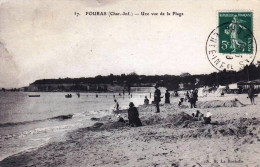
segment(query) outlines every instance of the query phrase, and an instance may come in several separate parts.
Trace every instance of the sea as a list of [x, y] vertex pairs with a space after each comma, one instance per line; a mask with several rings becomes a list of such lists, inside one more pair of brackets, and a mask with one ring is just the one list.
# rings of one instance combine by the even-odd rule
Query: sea
[[[7, 157], [26, 151], [37, 148], [51, 141], [63, 140], [67, 132], [75, 130], [79, 128], [86, 127], [93, 125], [92, 117], [100, 117], [111, 114], [112, 110], [115, 105], [114, 99], [117, 99], [121, 109], [128, 109], [129, 102], [133, 102], [136, 106], [143, 104], [144, 98], [146, 95], [151, 102], [150, 93], [132, 93], [132, 96], [127, 94], [125, 95], [117, 93], [81, 93], [79, 98], [76, 93], [64, 92], [0, 92], [0, 161]], [[72, 119], [62, 119], [60, 118], [65, 115], [72, 115]], [[68, 94], [72, 94], [72, 98], [64, 98]], [[29, 97], [29, 95], [40, 95], [40, 97]]]

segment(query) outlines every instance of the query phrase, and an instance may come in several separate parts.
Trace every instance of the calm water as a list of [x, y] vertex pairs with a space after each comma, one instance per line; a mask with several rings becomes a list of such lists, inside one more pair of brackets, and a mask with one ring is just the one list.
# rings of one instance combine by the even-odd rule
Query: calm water
[[[92, 125], [94, 123], [89, 119], [92, 117], [100, 117], [111, 113], [111, 110], [114, 105], [113, 93], [99, 93], [97, 98], [95, 93], [81, 93], [79, 99], [75, 93], [71, 93], [73, 97], [71, 98], [65, 98], [66, 93], [51, 93], [43, 92], [39, 93], [18, 92], [0, 92], [0, 150], [1, 148], [0, 156], [0, 160], [6, 157], [28, 149], [37, 147], [51, 140], [58, 140], [64, 136], [67, 132], [78, 128]], [[123, 97], [118, 94], [115, 94], [121, 108], [127, 108], [130, 101], [132, 101], [137, 106], [143, 103], [144, 96], [150, 96], [149, 93], [133, 93], [132, 99], [127, 95]], [[67, 115], [72, 113], [74, 118], [66, 120], [50, 119], [61, 115]], [[28, 95], [34, 95], [38, 93], [40, 97], [28, 97]]]

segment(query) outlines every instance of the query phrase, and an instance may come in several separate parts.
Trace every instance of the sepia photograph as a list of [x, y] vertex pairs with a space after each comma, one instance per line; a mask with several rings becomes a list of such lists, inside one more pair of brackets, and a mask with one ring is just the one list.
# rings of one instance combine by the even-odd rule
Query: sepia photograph
[[254, 0], [97, 0], [0, 0], [0, 167], [164, 167], [260, 167], [260, 58], [258, 47], [260, 36], [260, 0]]

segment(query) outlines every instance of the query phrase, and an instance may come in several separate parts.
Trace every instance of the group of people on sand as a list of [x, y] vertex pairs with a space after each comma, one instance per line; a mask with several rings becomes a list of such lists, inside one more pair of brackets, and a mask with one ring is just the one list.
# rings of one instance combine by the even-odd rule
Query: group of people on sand
[[[153, 103], [155, 104], [156, 108], [156, 113], [160, 113], [159, 103], [161, 102], [161, 98], [163, 98], [163, 96], [161, 96], [161, 91], [159, 90], [159, 86], [157, 83], [155, 86], [154, 99]], [[170, 94], [167, 88], [165, 95], [165, 104], [170, 104]]]
[[[155, 86], [154, 99], [154, 101], [152, 101], [152, 104], [155, 104], [156, 108], [156, 113], [160, 113], [160, 109], [159, 105], [161, 101], [161, 98], [163, 98], [163, 96], [161, 96], [161, 92], [159, 88], [159, 86], [157, 83]], [[171, 95], [168, 89], [167, 88], [165, 95], [165, 104], [170, 104], [170, 99]], [[148, 100], [147, 96], [145, 96], [144, 103], [146, 105], [150, 104], [149, 103], [149, 98]], [[176, 91], [173, 93], [177, 96], [178, 96], [178, 92]], [[151, 94], [150, 95], [151, 97]]]
[[[137, 127], [142, 126], [142, 125], [141, 121], [139, 117], [139, 113], [136, 107], [135, 107], [133, 102], [130, 102], [129, 105], [128, 114], [129, 126], [130, 126], [134, 127], [133, 126]], [[115, 98], [114, 100], [115, 104], [114, 109], [114, 111], [118, 111], [119, 109], [119, 104], [117, 100]], [[119, 114], [117, 115], [118, 119], [118, 122], [122, 122], [125, 123], [125, 121], [121, 115]]]
[[180, 100], [179, 105], [180, 106], [183, 101], [188, 101], [190, 104], [190, 108], [196, 108], [196, 103], [198, 100], [198, 89], [193, 89], [195, 90], [187, 91], [184, 95], [186, 96]]
[[[190, 108], [196, 108], [196, 103], [198, 100], [198, 89], [193, 89], [195, 90], [187, 91], [185, 94], [185, 98], [180, 98], [179, 105], [178, 103], [179, 107], [181, 105], [183, 101], [188, 101], [190, 104]], [[154, 100], [153, 102], [156, 106], [156, 113], [159, 113], [160, 111], [159, 104], [161, 101], [161, 94], [160, 90], [159, 89], [158, 90], [159, 86], [158, 84], [155, 85]], [[167, 88], [165, 95], [165, 104], [170, 104], [170, 98], [171, 96]], [[149, 99], [145, 95], [144, 104], [149, 104]], [[175, 94], [178, 94], [178, 92], [175, 92]]]
[[[137, 126], [142, 126], [141, 120], [140, 120], [138, 111], [133, 102], [130, 102], [129, 105], [128, 113], [129, 125], [139, 127]], [[183, 101], [188, 101], [190, 104], [190, 108], [196, 108], [196, 102], [198, 99], [198, 90], [196, 89], [192, 90], [185, 93], [185, 98], [181, 98], [179, 104], [180, 106]], [[212, 115], [209, 111], [205, 114], [201, 113], [198, 109], [195, 114], [194, 112], [192, 115], [194, 119], [200, 120], [204, 120], [205, 125], [206, 124], [210, 124], [211, 122], [211, 117]], [[151, 103], [155, 104], [156, 108], [156, 113], [160, 113], [160, 109], [159, 104], [161, 102], [161, 98], [163, 98], [161, 95], [161, 91], [159, 90], [159, 86], [157, 83], [155, 86], [154, 99], [155, 100]], [[248, 91], [248, 98], [250, 98], [252, 104], [255, 104], [254, 99], [255, 96], [253, 88], [251, 87]], [[170, 94], [168, 90], [166, 90], [165, 97], [165, 103], [168, 104], [170, 103]], [[119, 110], [119, 104], [115, 98], [114, 100], [115, 104], [114, 108], [115, 110]], [[126, 121], [122, 118], [120, 114], [118, 114], [118, 121], [120, 122], [124, 122]], [[149, 100], [146, 95], [144, 101], [145, 106], [149, 104]]]
[[191, 91], [189, 100], [188, 100], [190, 103], [190, 108], [196, 108], [196, 103], [198, 100], [198, 91], [199, 90], [195, 89]]

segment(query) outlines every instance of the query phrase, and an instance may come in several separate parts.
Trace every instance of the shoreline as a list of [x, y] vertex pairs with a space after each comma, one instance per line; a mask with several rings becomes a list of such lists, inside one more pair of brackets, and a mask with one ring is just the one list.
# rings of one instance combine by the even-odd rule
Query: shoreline
[[[243, 163], [236, 163], [244, 166], [247, 164], [255, 163], [256, 157], [249, 159], [245, 153], [235, 154], [233, 148], [245, 150], [247, 154], [253, 156], [253, 151], [246, 149], [248, 147], [255, 150], [259, 141], [259, 131], [260, 115], [257, 111], [260, 106], [234, 107], [230, 105], [219, 107], [219, 103], [213, 108], [199, 108], [195, 109], [185, 108], [178, 108], [176, 103], [168, 105], [161, 105], [161, 113], [157, 114], [154, 113], [155, 109], [153, 105], [143, 106], [138, 107], [140, 118], [144, 126], [136, 128], [130, 128], [124, 124], [115, 122], [116, 117], [112, 115], [102, 117], [97, 121], [93, 121], [94, 126], [78, 129], [67, 133], [66, 138], [58, 142], [50, 142], [34, 150], [19, 153], [6, 158], [0, 162], [0, 166], [7, 166], [11, 165], [20, 166], [29, 166], [33, 164], [41, 166], [51, 165], [60, 166], [69, 166], [74, 164], [76, 166], [120, 166], [124, 165], [131, 166], [139, 163], [143, 166], [160, 165], [178, 165], [207, 164], [212, 164], [233, 165], [237, 162], [243, 161]], [[191, 121], [190, 114], [198, 109], [203, 112], [211, 110], [214, 122], [218, 122], [218, 124], [206, 125], [199, 121]], [[203, 153], [203, 149], [207, 150], [208, 146], [212, 147], [214, 155], [208, 157]], [[200, 150], [194, 155], [203, 157], [198, 160], [194, 160], [194, 156], [189, 152], [192, 147]], [[178, 159], [180, 152], [187, 154], [180, 160]], [[124, 118], [128, 115], [124, 109], [121, 114]], [[95, 122], [103, 123], [96, 126]], [[226, 152], [221, 149], [227, 147]], [[247, 126], [246, 129], [238, 128]], [[112, 155], [108, 154], [112, 149]], [[219, 150], [222, 154], [215, 152]], [[169, 159], [175, 160], [171, 163]], [[229, 159], [221, 155], [226, 155]], [[86, 162], [85, 158], [90, 160]]]
[[49, 141], [45, 141], [47, 142], [36, 147], [31, 147], [25, 148], [22, 150], [18, 151], [14, 153], [0, 158], [0, 164], [1, 162], [1, 161], [5, 160], [4, 159], [13, 157], [18, 156], [22, 154], [24, 154], [32, 151], [36, 151], [36, 150], [49, 144], [50, 140], [49, 142], [50, 139], [47, 140]]

